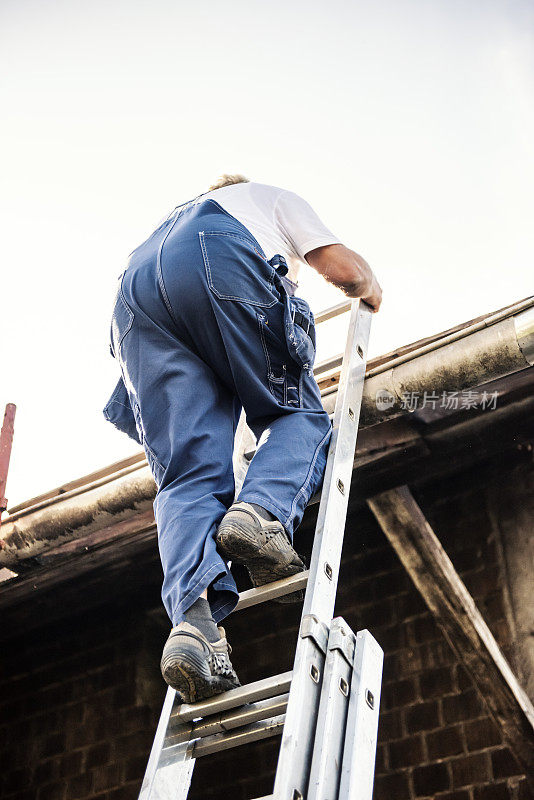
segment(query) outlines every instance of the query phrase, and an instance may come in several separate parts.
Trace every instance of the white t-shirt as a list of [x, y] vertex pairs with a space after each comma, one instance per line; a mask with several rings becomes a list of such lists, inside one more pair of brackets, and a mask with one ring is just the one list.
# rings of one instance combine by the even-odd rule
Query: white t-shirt
[[296, 282], [301, 263], [306, 263], [304, 257], [306, 253], [320, 246], [340, 243], [340, 239], [326, 227], [308, 203], [295, 193], [280, 188], [253, 182], [235, 184], [211, 191], [193, 200], [192, 205], [212, 198], [247, 228], [257, 240], [269, 260], [275, 254], [282, 254], [286, 259], [289, 269], [287, 277]]

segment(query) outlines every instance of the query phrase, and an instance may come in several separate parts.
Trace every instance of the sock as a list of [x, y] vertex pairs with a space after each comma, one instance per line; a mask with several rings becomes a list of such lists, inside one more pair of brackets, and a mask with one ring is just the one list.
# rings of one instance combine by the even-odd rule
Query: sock
[[277, 519], [276, 517], [267, 510], [260, 506], [254, 503], [249, 503], [259, 516], [268, 521], [273, 521]]
[[207, 600], [203, 597], [199, 597], [188, 610], [184, 612], [184, 620], [197, 628], [206, 636], [207, 640], [212, 643], [216, 642], [221, 638], [216, 624], [212, 616], [210, 606]]

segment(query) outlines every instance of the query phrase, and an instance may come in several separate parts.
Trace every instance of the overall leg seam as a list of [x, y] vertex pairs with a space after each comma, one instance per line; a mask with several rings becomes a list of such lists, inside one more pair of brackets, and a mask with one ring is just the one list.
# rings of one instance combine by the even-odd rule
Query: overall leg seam
[[299, 498], [305, 491], [311, 480], [313, 472], [321, 447], [327, 438], [332, 433], [330, 428], [323, 437], [317, 446], [305, 480], [296, 496], [295, 497], [292, 504], [290, 513], [285, 524], [289, 524], [296, 514], [296, 506]]

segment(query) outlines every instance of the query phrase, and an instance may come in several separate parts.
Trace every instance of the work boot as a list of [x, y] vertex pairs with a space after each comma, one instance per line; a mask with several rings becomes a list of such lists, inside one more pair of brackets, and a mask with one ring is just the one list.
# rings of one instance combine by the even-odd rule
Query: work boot
[[[282, 524], [277, 520], [269, 521], [261, 517], [248, 502], [237, 502], [232, 505], [219, 525], [216, 536], [217, 549], [226, 559], [245, 565], [249, 573], [253, 586], [257, 587], [305, 571], [305, 565], [292, 546], [291, 542]], [[290, 594], [276, 598], [277, 602], [286, 603], [296, 602], [303, 599], [305, 591], [299, 590]]]
[[229, 656], [231, 649], [226, 639], [224, 628], [218, 627], [221, 638], [212, 644], [197, 627], [183, 621], [172, 629], [164, 648], [161, 660], [161, 670], [164, 680], [182, 696], [183, 702], [190, 704], [237, 687], [241, 685], [231, 663]]

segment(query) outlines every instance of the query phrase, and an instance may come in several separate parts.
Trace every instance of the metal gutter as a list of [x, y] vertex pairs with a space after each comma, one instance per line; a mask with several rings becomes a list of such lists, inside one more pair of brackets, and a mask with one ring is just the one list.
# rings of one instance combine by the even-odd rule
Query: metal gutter
[[[389, 418], [407, 413], [402, 407], [403, 392], [448, 392], [465, 390], [534, 365], [534, 298], [530, 298], [435, 341], [396, 357], [368, 372], [365, 382], [360, 426], [367, 428]], [[7, 517], [1, 528], [0, 553], [0, 566], [15, 567], [18, 562], [77, 538], [116, 524], [151, 507], [155, 493], [154, 482], [145, 461], [134, 462], [130, 458], [123, 468], [106, 475], [105, 470], [93, 474], [90, 484], [74, 483], [72, 490], [53, 496], [43, 496], [39, 504], [25, 507]], [[335, 389], [323, 393], [323, 405], [329, 413], [334, 409]], [[377, 407], [377, 392], [382, 398], [386, 391], [391, 395], [391, 405]]]

